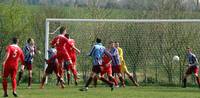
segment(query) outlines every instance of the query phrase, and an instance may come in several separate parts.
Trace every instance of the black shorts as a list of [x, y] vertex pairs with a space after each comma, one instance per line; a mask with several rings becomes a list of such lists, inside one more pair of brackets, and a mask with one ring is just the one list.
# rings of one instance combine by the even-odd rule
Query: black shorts
[[92, 72], [96, 73], [100, 73], [101, 72], [101, 68], [100, 65], [95, 65], [94, 67], [93, 65]]
[[58, 70], [56, 61], [51, 61], [48, 65], [45, 71], [46, 74], [52, 74], [53, 72], [58, 73]]

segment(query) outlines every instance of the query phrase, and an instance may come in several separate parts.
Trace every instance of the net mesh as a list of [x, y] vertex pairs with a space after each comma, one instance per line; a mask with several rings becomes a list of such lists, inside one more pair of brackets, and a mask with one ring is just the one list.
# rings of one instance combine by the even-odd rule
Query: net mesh
[[[132, 73], [136, 73], [137, 79], [139, 82], [150, 83], [161, 83], [166, 84], [170, 83], [177, 84], [181, 84], [182, 77], [185, 71], [187, 62], [185, 60], [186, 51], [186, 47], [189, 46], [193, 48], [193, 52], [198, 58], [200, 53], [199, 47], [200, 49], [200, 30], [199, 32], [200, 27], [200, 23], [175, 23], [177, 22], [171, 23], [144, 23], [146, 22], [140, 23], [128, 23], [122, 22], [124, 23], [94, 22], [61, 22], [63, 23], [55, 22], [51, 22], [50, 25], [50, 32], [54, 31], [58, 26], [63, 25], [67, 26], [68, 30], [67, 31], [70, 35], [76, 42], [76, 46], [81, 50], [81, 54], [77, 56], [78, 61], [77, 62], [77, 68], [79, 72], [83, 77], [84, 80], [88, 76], [91, 69], [91, 58], [86, 56], [90, 49], [93, 44], [94, 44], [97, 37], [102, 39], [104, 46], [108, 47], [107, 46], [109, 41], [117, 41], [120, 43], [120, 47], [123, 49], [125, 61], [126, 61], [128, 70]], [[179, 62], [172, 62], [173, 55], [177, 55], [181, 58]], [[193, 77], [188, 83], [195, 83]], [[49, 40], [51, 40], [58, 32], [55, 34], [50, 36]]]

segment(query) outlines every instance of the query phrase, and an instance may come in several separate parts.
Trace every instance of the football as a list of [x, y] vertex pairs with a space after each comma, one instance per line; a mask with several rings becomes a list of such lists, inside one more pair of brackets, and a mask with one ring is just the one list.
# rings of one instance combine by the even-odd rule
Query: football
[[180, 60], [179, 56], [175, 55], [173, 58], [173, 61], [179, 61]]

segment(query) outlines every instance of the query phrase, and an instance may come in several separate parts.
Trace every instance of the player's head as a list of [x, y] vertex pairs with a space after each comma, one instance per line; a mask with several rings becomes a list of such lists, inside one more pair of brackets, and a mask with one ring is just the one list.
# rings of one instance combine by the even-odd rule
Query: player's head
[[14, 44], [18, 44], [19, 40], [17, 37], [13, 37], [12, 40], [13, 45]]
[[116, 41], [115, 43], [115, 47], [119, 47], [119, 42]]
[[192, 48], [191, 47], [187, 47], [186, 49], [188, 53], [192, 52]]
[[68, 33], [64, 35], [66, 36], [65, 37], [69, 39], [70, 37]]
[[34, 39], [30, 38], [28, 38], [27, 43], [31, 45], [34, 45], [35, 43]]
[[102, 40], [99, 38], [97, 38], [96, 41], [96, 43], [101, 43]]
[[60, 28], [60, 34], [66, 34], [66, 30], [67, 28], [63, 26]]
[[115, 45], [114, 41], [110, 41], [109, 44], [110, 48], [115, 47]]

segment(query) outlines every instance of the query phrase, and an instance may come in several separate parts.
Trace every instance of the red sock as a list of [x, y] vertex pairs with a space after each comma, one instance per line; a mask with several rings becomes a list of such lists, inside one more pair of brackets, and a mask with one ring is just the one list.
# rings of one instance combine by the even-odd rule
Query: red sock
[[7, 79], [3, 79], [2, 83], [4, 92], [7, 93]]
[[115, 86], [119, 85], [118, 84], [117, 80], [116, 79], [111, 77], [111, 81], [114, 82]]
[[16, 91], [17, 83], [15, 78], [13, 79], [12, 80], [12, 88], [14, 92]]
[[113, 84], [112, 82], [105, 79], [106, 78], [101, 77], [100, 80], [101, 80], [110, 86], [114, 85]]

